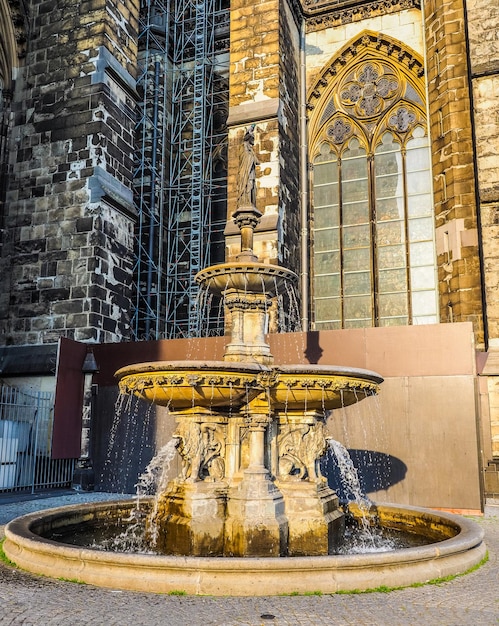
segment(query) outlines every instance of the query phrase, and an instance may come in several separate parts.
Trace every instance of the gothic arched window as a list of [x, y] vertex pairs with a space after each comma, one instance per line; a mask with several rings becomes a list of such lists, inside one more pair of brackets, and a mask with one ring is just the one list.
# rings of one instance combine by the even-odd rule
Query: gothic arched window
[[311, 126], [315, 131], [311, 142], [312, 184], [312, 271], [313, 317], [316, 329], [326, 329], [431, 323], [437, 322], [437, 306], [434, 234], [429, 145], [422, 89], [408, 71], [403, 71], [391, 58], [378, 54], [377, 58], [370, 55], [362, 59], [355, 55], [337, 76], [333, 65], [329, 72], [336, 77], [329, 85], [324, 94], [313, 93], [317, 100]]

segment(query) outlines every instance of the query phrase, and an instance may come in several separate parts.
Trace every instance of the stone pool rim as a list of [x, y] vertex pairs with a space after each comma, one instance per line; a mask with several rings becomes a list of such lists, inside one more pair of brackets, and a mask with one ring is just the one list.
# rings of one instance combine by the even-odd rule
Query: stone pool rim
[[143, 592], [167, 593], [184, 592], [191, 595], [238, 596], [262, 596], [360, 591], [382, 587], [395, 588], [463, 573], [480, 563], [486, 555], [483, 529], [473, 521], [453, 514], [418, 507], [376, 503], [376, 510], [381, 519], [412, 520], [424, 519], [436, 533], [440, 527], [442, 536], [457, 531], [456, 535], [428, 545], [372, 554], [364, 554], [282, 558], [268, 557], [200, 557], [170, 556], [109, 552], [65, 544], [41, 537], [35, 533], [59, 526], [70, 525], [97, 515], [115, 517], [117, 513], [132, 510], [136, 500], [117, 500], [86, 504], [65, 506], [33, 513], [12, 520], [5, 528], [4, 552], [11, 561], [24, 570], [54, 578], [76, 581], [107, 588]]

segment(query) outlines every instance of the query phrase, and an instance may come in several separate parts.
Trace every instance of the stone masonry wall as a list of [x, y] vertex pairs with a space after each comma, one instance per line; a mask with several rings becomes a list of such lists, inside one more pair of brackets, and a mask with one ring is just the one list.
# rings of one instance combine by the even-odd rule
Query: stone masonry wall
[[3, 248], [0, 266], [4, 288], [0, 296], [0, 336], [5, 344], [33, 344], [52, 343], [62, 336], [82, 341], [116, 341], [128, 336], [134, 217], [131, 191], [135, 94], [134, 70], [136, 62], [138, 2], [110, 0], [30, 0], [31, 27], [25, 67], [13, 98], [14, 126], [12, 136]]
[[437, 257], [440, 294], [440, 322], [473, 321], [478, 346], [483, 345], [483, 325], [481, 283], [475, 196], [471, 111], [466, 42], [465, 15], [462, 0], [431, 0], [425, 4], [428, 87], [432, 143], [437, 245]]
[[[479, 198], [483, 248], [485, 289], [489, 354], [486, 367], [492, 456], [499, 460], [499, 276], [499, 8], [496, 3], [491, 3], [484, 0], [472, 0], [467, 3], [468, 11], [468, 27], [470, 46], [471, 74], [473, 89], [474, 113]], [[499, 485], [499, 466], [497, 462], [488, 464], [485, 473], [485, 488], [487, 493], [497, 494], [497, 485]]]
[[281, 75], [280, 88], [281, 114], [279, 121], [281, 126], [279, 207], [280, 207], [282, 231], [279, 237], [281, 244], [280, 258], [282, 263], [299, 273], [300, 269], [299, 263], [300, 235], [301, 226], [300, 219], [300, 137], [299, 133], [300, 125], [300, 108], [299, 43], [297, 30], [290, 12], [284, 3], [280, 15], [280, 69]]
[[227, 231], [228, 259], [237, 254], [239, 243], [238, 233], [229, 218], [236, 208], [240, 151], [245, 129], [255, 123], [255, 152], [259, 161], [257, 172], [257, 208], [264, 214], [255, 236], [255, 252], [260, 258], [275, 262], [279, 262], [297, 269], [298, 255], [290, 252], [297, 248], [299, 232], [297, 218], [299, 213], [298, 196], [299, 179], [298, 102], [298, 51], [297, 28], [284, 1], [269, 0], [235, 0], [231, 5], [231, 56], [230, 91], [228, 193], [229, 219]]
[[474, 114], [479, 193], [482, 225], [489, 346], [499, 349], [499, 8], [496, 3], [491, 3], [485, 0], [473, 0], [468, 3], [468, 25], [470, 41], [471, 72], [473, 86]]

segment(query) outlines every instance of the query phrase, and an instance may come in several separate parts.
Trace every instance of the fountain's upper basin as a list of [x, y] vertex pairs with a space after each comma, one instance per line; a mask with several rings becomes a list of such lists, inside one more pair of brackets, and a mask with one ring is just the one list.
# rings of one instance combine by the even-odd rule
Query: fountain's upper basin
[[384, 379], [378, 374], [368, 370], [334, 366], [309, 364], [311, 365], [281, 365], [275, 369], [277, 373], [276, 383], [269, 391], [272, 406], [278, 410], [330, 410], [354, 404], [368, 396], [377, 394], [379, 385]]
[[186, 409], [194, 406], [199, 407], [238, 406], [249, 401], [262, 391], [257, 382], [260, 374], [270, 372], [266, 366], [259, 364], [216, 361], [156, 361], [134, 364], [121, 368], [115, 374], [119, 381], [120, 392], [135, 395], [162, 406], [167, 406], [174, 410]]
[[290, 270], [276, 265], [257, 262], [240, 263], [232, 262], [214, 265], [204, 269], [195, 276], [196, 281], [213, 293], [221, 294], [230, 290], [234, 290], [257, 294], [264, 293], [273, 297], [279, 293], [283, 293], [289, 286], [295, 284], [298, 279], [296, 274]]

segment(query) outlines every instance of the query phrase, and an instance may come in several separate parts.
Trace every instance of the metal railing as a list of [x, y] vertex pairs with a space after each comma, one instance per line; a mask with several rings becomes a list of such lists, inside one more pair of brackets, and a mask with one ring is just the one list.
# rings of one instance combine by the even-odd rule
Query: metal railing
[[54, 397], [51, 392], [22, 390], [8, 385], [0, 385], [0, 493], [30, 490], [33, 494], [34, 490], [70, 486], [72, 479], [76, 459], [51, 459]]

